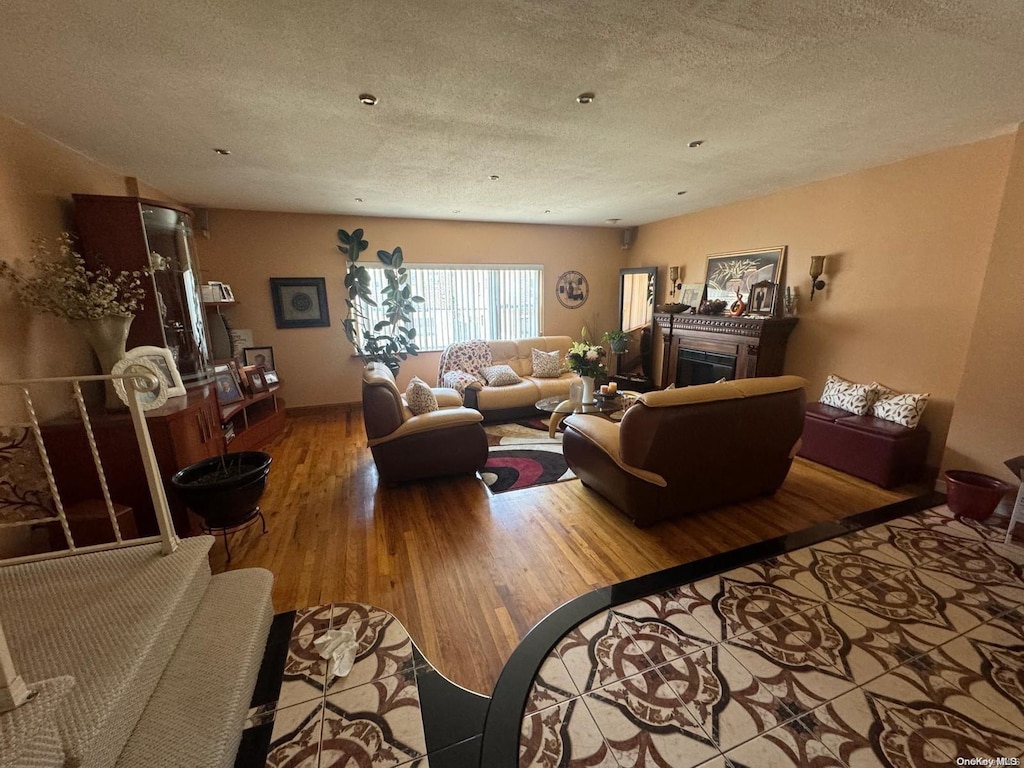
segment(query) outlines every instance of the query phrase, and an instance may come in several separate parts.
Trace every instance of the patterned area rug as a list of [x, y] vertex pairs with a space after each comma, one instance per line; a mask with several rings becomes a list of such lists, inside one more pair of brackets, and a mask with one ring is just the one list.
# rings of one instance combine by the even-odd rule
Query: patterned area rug
[[479, 475], [492, 493], [499, 493], [568, 480], [577, 477], [568, 467], [562, 453], [561, 432], [552, 440], [548, 435], [547, 421], [539, 418], [484, 426], [488, 437], [489, 451], [487, 463]]

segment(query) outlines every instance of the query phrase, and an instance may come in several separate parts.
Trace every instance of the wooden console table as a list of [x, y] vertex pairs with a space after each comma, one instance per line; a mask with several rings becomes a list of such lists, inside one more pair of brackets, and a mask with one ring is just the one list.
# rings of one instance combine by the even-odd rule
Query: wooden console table
[[735, 359], [735, 379], [782, 375], [786, 348], [789, 336], [798, 321], [797, 317], [733, 317], [721, 315], [707, 315], [655, 313], [654, 318], [664, 340], [660, 387], [664, 388], [676, 382], [681, 350], [687, 350]]

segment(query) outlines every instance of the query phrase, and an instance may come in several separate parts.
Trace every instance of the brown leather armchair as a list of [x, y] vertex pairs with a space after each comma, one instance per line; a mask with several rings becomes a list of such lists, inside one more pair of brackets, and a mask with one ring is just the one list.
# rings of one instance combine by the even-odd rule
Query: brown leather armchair
[[641, 526], [665, 519], [773, 493], [782, 484], [799, 447], [805, 407], [804, 380], [796, 375], [738, 380], [642, 394], [617, 423], [593, 415], [574, 415], [567, 418], [562, 448], [568, 464], [586, 486], [598, 492]]
[[371, 363], [364, 369], [362, 387], [363, 418], [370, 447], [381, 481], [397, 482], [441, 476], [476, 472], [486, 464], [488, 448], [480, 412], [462, 406], [462, 398], [453, 389], [433, 388], [439, 406], [438, 410], [416, 415], [409, 410], [390, 370], [382, 364]]

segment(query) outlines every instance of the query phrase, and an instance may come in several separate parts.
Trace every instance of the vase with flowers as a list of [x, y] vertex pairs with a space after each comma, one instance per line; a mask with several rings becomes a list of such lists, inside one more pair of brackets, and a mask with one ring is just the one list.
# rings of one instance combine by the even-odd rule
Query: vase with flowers
[[[56, 254], [44, 239], [35, 240], [35, 252], [29, 260], [29, 271], [22, 271], [7, 261], [0, 259], [0, 280], [9, 282], [21, 304], [33, 311], [57, 316], [68, 321], [81, 332], [95, 352], [104, 373], [110, 373], [114, 364], [124, 357], [128, 333], [136, 311], [140, 310], [145, 293], [141, 278], [149, 271], [121, 271], [115, 275], [108, 267], [102, 266], [94, 271], [88, 270], [82, 256], [75, 250], [71, 235], [63, 232], [56, 240]], [[106, 391], [106, 405], [109, 410], [119, 408], [123, 405], [109, 382]]]
[[602, 345], [588, 343], [585, 332], [582, 341], [574, 342], [569, 348], [566, 359], [569, 368], [581, 377], [584, 389], [582, 399], [582, 403], [594, 403], [595, 378], [606, 375], [607, 371], [603, 362], [606, 352]]

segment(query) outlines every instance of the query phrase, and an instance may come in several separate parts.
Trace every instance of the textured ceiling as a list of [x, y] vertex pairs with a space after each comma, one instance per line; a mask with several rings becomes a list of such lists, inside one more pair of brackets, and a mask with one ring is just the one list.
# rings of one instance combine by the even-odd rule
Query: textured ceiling
[[[499, 221], [628, 226], [644, 223], [1008, 132], [1024, 118], [1024, 2], [967, 0], [753, 0], [568, 2], [521, 0], [350, 2], [335, 0], [184, 0], [173, 2], [106, 0], [0, 0], [0, 111], [128, 175], [136, 176], [179, 199], [215, 207]], [[362, 91], [376, 94], [379, 104], [367, 109], [356, 98]], [[596, 93], [594, 104], [581, 107], [574, 98], [584, 90]], [[214, 146], [231, 149], [229, 158], [213, 154]]]

